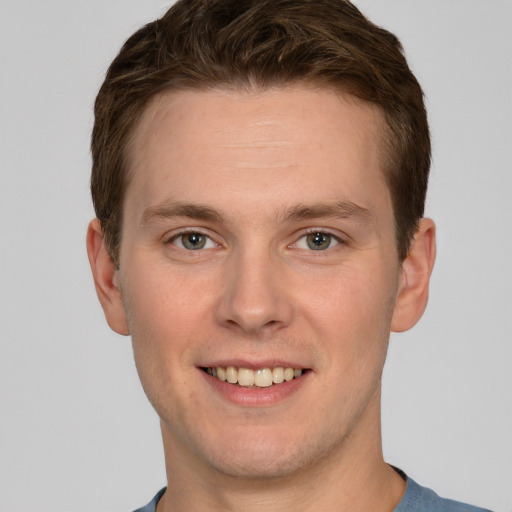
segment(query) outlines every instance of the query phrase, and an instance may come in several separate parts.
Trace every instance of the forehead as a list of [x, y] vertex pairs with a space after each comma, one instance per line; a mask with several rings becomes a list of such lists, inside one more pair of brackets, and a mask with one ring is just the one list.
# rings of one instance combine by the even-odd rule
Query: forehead
[[355, 194], [360, 201], [371, 201], [372, 195], [388, 195], [382, 173], [381, 141], [384, 131], [384, 121], [378, 109], [355, 98], [326, 89], [315, 89], [303, 87], [289, 87], [278, 89], [247, 91], [217, 90], [201, 91], [189, 90], [158, 95], [148, 106], [134, 132], [130, 154], [130, 188], [138, 199], [132, 204], [150, 206], [169, 199], [177, 200], [194, 198], [199, 201], [215, 202], [214, 191], [220, 204], [227, 190], [232, 191], [230, 198], [240, 195], [239, 199], [245, 201], [253, 197], [255, 201], [284, 201], [287, 194], [299, 201], [327, 199], [337, 200], [340, 193]]
[[288, 128], [287, 123], [294, 123], [296, 127], [294, 141], [306, 134], [301, 128], [320, 129], [319, 135], [328, 143], [329, 139], [344, 137], [348, 123], [340, 123], [339, 115], [346, 118], [351, 114], [350, 129], [358, 131], [362, 135], [372, 135], [377, 140], [383, 137], [385, 130], [385, 122], [379, 108], [350, 94], [328, 88], [317, 88], [302, 86], [289, 86], [281, 88], [257, 89], [253, 90], [223, 89], [174, 91], [157, 95], [150, 101], [134, 131], [131, 157], [136, 158], [143, 150], [140, 143], [145, 144], [149, 136], [155, 137], [154, 131], [166, 125], [167, 134], [175, 138], [198, 136], [200, 131], [210, 130], [210, 135], [229, 136], [236, 142], [243, 143], [243, 135], [247, 135], [249, 131], [239, 131], [240, 125], [259, 132], [263, 138], [275, 137], [274, 144], [279, 145], [282, 130]]

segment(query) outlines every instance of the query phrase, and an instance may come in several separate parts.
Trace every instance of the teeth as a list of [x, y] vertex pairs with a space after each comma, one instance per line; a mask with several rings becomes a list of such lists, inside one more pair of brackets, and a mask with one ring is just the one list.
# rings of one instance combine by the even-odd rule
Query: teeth
[[221, 381], [226, 381], [232, 384], [237, 384], [244, 387], [267, 387], [287, 381], [287, 382], [299, 377], [303, 374], [303, 370], [289, 367], [263, 368], [255, 371], [251, 369], [229, 366], [227, 367], [206, 368], [207, 373], [212, 376], [217, 378]]
[[278, 384], [282, 383], [284, 380], [284, 369], [281, 367], [277, 367], [272, 370], [273, 383]]
[[226, 378], [227, 382], [234, 384], [238, 383], [238, 372], [236, 368], [229, 365], [226, 369]]
[[255, 383], [255, 378], [254, 371], [244, 368], [240, 368], [238, 371], [238, 384], [241, 386], [253, 386]]
[[257, 370], [254, 374], [254, 384], [258, 387], [270, 387], [273, 383], [273, 372], [268, 368]]

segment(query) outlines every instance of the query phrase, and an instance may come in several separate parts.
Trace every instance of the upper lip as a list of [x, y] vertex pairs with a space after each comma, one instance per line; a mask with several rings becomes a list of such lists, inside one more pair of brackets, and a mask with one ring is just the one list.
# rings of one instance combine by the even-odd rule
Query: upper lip
[[246, 359], [221, 359], [217, 360], [211, 361], [199, 365], [200, 367], [205, 368], [227, 367], [230, 366], [237, 368], [244, 368], [256, 370], [264, 368], [273, 368], [278, 367], [300, 369], [306, 369], [307, 367], [300, 363], [281, 360], [279, 359], [254, 360], [250, 361]]

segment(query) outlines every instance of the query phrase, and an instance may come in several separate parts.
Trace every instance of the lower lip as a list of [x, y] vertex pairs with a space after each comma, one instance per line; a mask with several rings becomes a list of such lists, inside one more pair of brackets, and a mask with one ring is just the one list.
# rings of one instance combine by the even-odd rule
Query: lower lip
[[238, 405], [250, 407], [258, 407], [274, 405], [284, 400], [297, 392], [309, 379], [310, 371], [305, 372], [301, 376], [290, 381], [286, 381], [280, 384], [260, 388], [256, 387], [245, 387], [219, 380], [218, 378], [211, 376], [204, 371], [199, 369], [208, 384], [219, 394], [225, 399]]

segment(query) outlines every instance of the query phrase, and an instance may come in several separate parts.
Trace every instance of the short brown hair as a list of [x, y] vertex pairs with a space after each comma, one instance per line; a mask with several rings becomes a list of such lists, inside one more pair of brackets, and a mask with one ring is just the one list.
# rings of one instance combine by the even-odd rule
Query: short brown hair
[[392, 34], [368, 21], [355, 6], [345, 0], [179, 0], [159, 19], [144, 26], [128, 39], [111, 65], [95, 102], [95, 122], [92, 134], [92, 167], [91, 188], [94, 206], [104, 232], [106, 244], [116, 266], [119, 262], [123, 199], [129, 180], [129, 148], [131, 136], [149, 101], [163, 91], [217, 88], [264, 88], [298, 84], [330, 87], [376, 105], [384, 115], [387, 128], [383, 138], [386, 148], [385, 175], [393, 203], [399, 260], [405, 259], [419, 220], [423, 215], [430, 163], [430, 138], [422, 90], [408, 66], [399, 40]]

